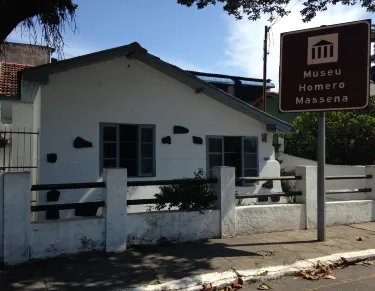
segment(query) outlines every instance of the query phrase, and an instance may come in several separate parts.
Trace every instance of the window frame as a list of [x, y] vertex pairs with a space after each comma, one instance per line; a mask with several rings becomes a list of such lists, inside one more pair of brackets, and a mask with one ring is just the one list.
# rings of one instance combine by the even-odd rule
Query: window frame
[[[256, 170], [257, 172], [257, 178], [259, 175], [259, 150], [258, 137], [256, 136], [241, 136], [219, 135], [207, 135], [206, 138], [206, 169], [208, 174], [211, 174], [211, 171], [209, 162], [210, 154], [217, 154], [219, 153], [209, 151], [209, 143], [210, 139], [220, 139], [222, 143], [222, 163], [220, 164], [224, 165], [225, 157], [224, 158], [225, 148], [224, 141], [225, 137], [241, 137], [241, 174], [243, 178], [244, 176], [245, 169], [248, 170]], [[245, 157], [244, 144], [245, 140], [255, 140], [256, 146], [256, 153], [245, 153], [248, 154], [252, 154], [256, 156], [256, 159], [257, 163], [256, 168], [245, 168], [245, 164], [244, 161]]]
[[102, 174], [104, 167], [103, 168], [104, 156], [103, 152], [104, 148], [104, 143], [106, 143], [103, 138], [104, 128], [108, 127], [112, 127], [116, 128], [116, 142], [111, 142], [116, 144], [116, 168], [120, 168], [120, 129], [119, 131], [121, 125], [133, 125], [137, 126], [137, 153], [141, 153], [142, 141], [141, 133], [144, 128], [152, 129], [152, 137], [153, 153], [153, 157], [147, 159], [152, 159], [153, 163], [153, 168], [151, 174], [142, 174], [141, 168], [142, 156], [141, 154], [138, 154], [136, 158], [137, 160], [137, 176], [128, 176], [129, 178], [156, 177], [156, 125], [152, 124], [147, 124], [125, 123], [109, 123], [99, 122], [99, 141], [100, 145], [99, 150], [100, 150], [99, 155], [99, 170]]

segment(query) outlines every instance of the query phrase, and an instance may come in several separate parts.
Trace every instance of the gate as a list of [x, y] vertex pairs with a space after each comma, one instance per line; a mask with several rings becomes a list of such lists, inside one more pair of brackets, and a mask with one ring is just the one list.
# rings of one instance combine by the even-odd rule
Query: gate
[[0, 131], [0, 172], [21, 171], [27, 171], [37, 168], [37, 160], [39, 144], [39, 132], [35, 132], [22, 127], [22, 129], [18, 128], [15, 131], [10, 124], [9, 126], [4, 126]]

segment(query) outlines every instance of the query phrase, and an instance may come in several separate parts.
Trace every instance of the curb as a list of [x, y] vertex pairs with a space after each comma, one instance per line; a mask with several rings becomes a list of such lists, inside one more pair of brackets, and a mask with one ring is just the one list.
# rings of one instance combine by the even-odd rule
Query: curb
[[118, 289], [118, 291], [169, 291], [178, 290], [195, 291], [202, 290], [203, 283], [211, 282], [213, 286], [221, 287], [228, 284], [231, 284], [236, 278], [241, 277], [245, 283], [250, 281], [255, 282], [274, 280], [281, 277], [291, 275], [299, 271], [307, 269], [312, 266], [316, 266], [318, 262], [327, 263], [338, 263], [343, 260], [349, 262], [353, 262], [368, 259], [375, 259], [375, 248], [366, 250], [353, 252], [339, 253], [327, 256], [297, 261], [290, 265], [282, 265], [262, 268], [258, 269], [240, 270], [229, 270], [231, 271], [209, 273], [195, 276], [191, 276], [157, 285], [151, 285], [128, 288]]

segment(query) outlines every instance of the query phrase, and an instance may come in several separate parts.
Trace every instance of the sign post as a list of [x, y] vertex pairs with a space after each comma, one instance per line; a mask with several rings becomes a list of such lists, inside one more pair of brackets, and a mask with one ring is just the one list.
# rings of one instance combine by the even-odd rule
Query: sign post
[[326, 198], [325, 175], [325, 112], [319, 112], [318, 117], [318, 134], [317, 157], [317, 165], [318, 163], [317, 172], [317, 214], [318, 212], [317, 219], [317, 233], [318, 241], [325, 241], [326, 237]]
[[279, 111], [283, 113], [296, 112], [318, 112], [318, 144], [317, 159], [318, 163], [317, 208], [318, 241], [326, 240], [325, 228], [326, 224], [325, 198], [326, 193], [325, 186], [325, 112], [335, 110], [345, 110], [362, 109], [368, 106], [369, 98], [370, 70], [370, 40], [371, 20], [359, 21], [290, 32], [281, 34]]

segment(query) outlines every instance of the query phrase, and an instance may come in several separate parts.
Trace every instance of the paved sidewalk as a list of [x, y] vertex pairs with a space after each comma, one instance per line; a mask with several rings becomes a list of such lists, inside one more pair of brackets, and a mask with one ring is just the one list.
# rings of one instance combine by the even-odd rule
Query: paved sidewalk
[[[229, 270], [244, 270], [272, 266], [293, 264], [295, 261], [325, 256], [337, 253], [375, 249], [375, 223], [367, 223], [348, 226], [339, 226], [328, 228], [327, 233], [328, 240], [322, 243], [316, 242], [316, 230], [293, 231], [253, 235], [228, 239], [220, 239], [191, 243], [135, 247], [121, 254], [89, 253], [46, 260], [0, 269], [0, 291], [19, 290], [95, 290], [106, 291], [141, 285], [158, 284], [195, 275], [214, 272], [223, 272]], [[358, 237], [362, 237], [362, 241], [357, 241]]]

